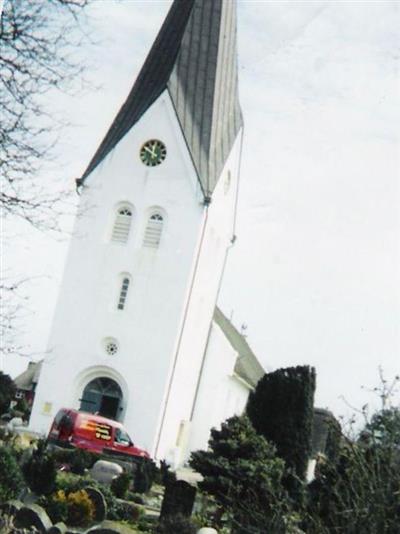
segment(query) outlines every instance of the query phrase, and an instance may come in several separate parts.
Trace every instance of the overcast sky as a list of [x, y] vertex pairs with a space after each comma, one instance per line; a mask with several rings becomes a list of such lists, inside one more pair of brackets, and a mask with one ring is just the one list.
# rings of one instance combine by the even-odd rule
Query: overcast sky
[[[378, 380], [378, 366], [382, 366], [388, 378], [400, 372], [400, 205], [398, 37], [399, 2], [279, 2], [241, 0], [238, 4], [240, 98], [245, 122], [245, 138], [242, 165], [237, 240], [229, 260], [219, 304], [238, 327], [246, 323], [248, 341], [263, 364], [271, 368], [300, 364], [314, 365], [317, 370], [317, 405], [331, 408], [337, 415], [348, 412], [341, 396], [358, 407], [368, 399], [360, 386], [375, 386]], [[79, 51], [83, 61], [95, 66], [89, 77], [102, 88], [79, 98], [59, 97], [49, 98], [49, 111], [62, 113], [75, 124], [59, 140], [57, 165], [43, 173], [43, 179], [61, 185], [81, 174], [130, 89], [168, 9], [170, 1], [125, 1], [96, 0], [89, 11], [98, 46]], [[61, 276], [68, 238], [55, 240], [17, 225], [7, 228], [8, 234], [14, 236], [7, 248], [9, 270], [32, 278], [28, 288], [30, 313], [25, 317], [25, 334], [20, 334], [20, 341], [31, 344], [27, 351], [39, 355], [44, 351]], [[5, 359], [5, 369], [14, 375], [26, 365], [26, 359]]]

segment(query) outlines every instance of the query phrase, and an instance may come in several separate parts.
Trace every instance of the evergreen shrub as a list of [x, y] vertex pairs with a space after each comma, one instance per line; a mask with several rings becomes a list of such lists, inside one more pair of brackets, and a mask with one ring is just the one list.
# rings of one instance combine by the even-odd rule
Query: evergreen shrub
[[312, 450], [312, 435], [314, 394], [316, 385], [315, 369], [308, 366], [298, 366], [278, 370], [265, 375], [258, 383], [255, 391], [250, 394], [247, 406], [247, 414], [256, 431], [276, 446], [278, 456], [283, 459], [288, 467], [293, 469], [297, 476], [304, 480]]
[[134, 493], [133, 491], [128, 491], [126, 497], [126, 499], [137, 504], [143, 505], [144, 503], [144, 499], [142, 495]]
[[89, 524], [93, 521], [95, 509], [94, 505], [92, 501], [85, 490], [79, 490], [75, 492], [72, 492], [66, 495], [64, 491], [60, 490], [54, 495], [54, 501], [58, 502], [60, 506], [65, 505], [67, 512], [67, 517], [66, 521], [68, 525], [75, 526], [85, 526]]
[[285, 532], [284, 523], [290, 512], [290, 505], [282, 483], [284, 472], [284, 461], [276, 457], [275, 447], [257, 433], [246, 416], [239, 417], [235, 416], [222, 423], [220, 430], [212, 429], [209, 444], [209, 450], [192, 452], [190, 465], [203, 476], [203, 481], [199, 483], [199, 488], [214, 498], [217, 505], [227, 518], [225, 524], [235, 532], [271, 532], [278, 534]]
[[150, 490], [156, 475], [156, 468], [155, 463], [151, 460], [143, 457], [137, 465], [134, 476], [134, 481], [133, 488], [134, 492], [139, 493], [146, 493]]
[[119, 521], [126, 520], [124, 521], [135, 522], [136, 518], [140, 516], [140, 508], [132, 505], [128, 506], [124, 503], [119, 501], [111, 490], [109, 486], [100, 483], [88, 477], [75, 477], [68, 473], [66, 474], [59, 474], [57, 480], [57, 488], [62, 491], [67, 495], [71, 493], [76, 492], [90, 486], [99, 490], [103, 495], [106, 502], [107, 510], [107, 514], [106, 518], [110, 520]]
[[68, 465], [72, 473], [82, 475], [85, 473], [85, 469], [90, 469], [99, 458], [100, 460], [100, 455], [95, 453], [90, 452], [82, 449], [58, 449], [51, 452], [57, 465], [64, 464]]
[[15, 398], [16, 388], [14, 383], [10, 376], [0, 371], [0, 415], [6, 412], [9, 408], [10, 402]]
[[107, 513], [107, 518], [112, 520], [119, 521], [126, 521], [130, 523], [137, 523], [140, 519], [144, 513], [143, 509], [133, 503], [122, 501], [117, 500], [111, 512]]
[[41, 496], [38, 501], [38, 504], [44, 508], [49, 517], [53, 523], [62, 522], [67, 522], [68, 512], [66, 499], [60, 499], [61, 492], [65, 494], [62, 490], [58, 490], [55, 494], [48, 496]]
[[24, 486], [24, 479], [20, 468], [14, 455], [9, 447], [2, 446], [0, 449], [0, 503], [6, 502], [6, 501], [17, 497]]
[[37, 446], [37, 448], [32, 455], [22, 467], [22, 470], [26, 481], [30, 489], [35, 493], [39, 495], [49, 495], [55, 490], [56, 484], [56, 471], [55, 462], [53, 456], [44, 449], [46, 445], [44, 440], [39, 440]]
[[132, 479], [132, 475], [126, 472], [122, 472], [119, 476], [112, 480], [111, 485], [111, 490], [116, 497], [123, 499], [126, 495], [130, 485]]
[[71, 471], [72, 472], [79, 475], [83, 475], [86, 469], [90, 469], [94, 464], [101, 456], [96, 454], [85, 450], [79, 449], [75, 449], [77, 450], [72, 451], [70, 467]]
[[31, 410], [30, 406], [24, 398], [20, 398], [17, 402], [13, 409], [13, 415], [15, 416], [19, 416], [23, 418], [26, 422], [29, 418]]

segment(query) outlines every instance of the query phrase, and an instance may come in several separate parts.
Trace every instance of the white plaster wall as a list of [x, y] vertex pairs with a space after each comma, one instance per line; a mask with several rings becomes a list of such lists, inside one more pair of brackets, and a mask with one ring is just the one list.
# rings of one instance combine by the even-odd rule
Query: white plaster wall
[[[84, 189], [66, 264], [49, 342], [49, 353], [44, 362], [33, 408], [30, 426], [37, 431], [47, 432], [55, 413], [62, 406], [78, 407], [83, 388], [94, 376], [111, 376], [119, 383], [124, 393], [123, 410], [120, 417], [135, 442], [153, 452], [155, 437], [167, 381], [182, 319], [205, 210], [194, 170], [168, 96], [165, 92], [88, 178]], [[116, 207], [123, 201], [129, 201], [134, 206], [134, 218], [128, 245], [109, 242]], [[158, 250], [142, 248], [143, 234], [149, 209], [160, 205], [168, 215]], [[163, 164], [153, 168], [145, 167], [139, 159], [139, 150], [145, 140], [161, 139], [167, 146], [167, 157]], [[120, 312], [116, 309], [121, 273], [130, 273], [131, 281], [126, 309]], [[119, 343], [119, 352], [113, 356], [106, 355], [102, 342], [105, 337], [115, 337]], [[216, 281], [207, 291], [214, 297]], [[42, 413], [45, 404], [49, 409], [47, 414]], [[202, 325], [210, 319], [204, 316]]]
[[[215, 307], [224, 267], [227, 251], [230, 246], [234, 228], [234, 218], [239, 168], [241, 137], [239, 133], [213, 194], [205, 224], [205, 229], [193, 285], [189, 295], [188, 307], [185, 313], [182, 337], [177, 342], [175, 366], [171, 371], [170, 391], [166, 393], [166, 409], [161, 420], [161, 430], [156, 457], [163, 458], [171, 456], [171, 447], [175, 446], [181, 422], [190, 419], [196, 389], [209, 331]], [[229, 188], [226, 180], [229, 176]], [[192, 427], [191, 432], [196, 432]]]
[[239, 380], [233, 376], [234, 367], [238, 355], [224, 335], [219, 326], [213, 323], [211, 330], [199, 389], [191, 426], [191, 435], [187, 450], [183, 453], [184, 457], [188, 457], [191, 451], [202, 449], [206, 451], [211, 427], [219, 428], [221, 423], [231, 416], [242, 414], [245, 408], [250, 390]]

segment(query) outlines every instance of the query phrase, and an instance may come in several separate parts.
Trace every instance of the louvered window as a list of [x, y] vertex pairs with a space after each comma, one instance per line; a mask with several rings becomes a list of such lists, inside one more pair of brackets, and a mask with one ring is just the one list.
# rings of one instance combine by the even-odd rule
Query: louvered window
[[164, 220], [162, 215], [158, 213], [154, 213], [149, 219], [145, 231], [143, 245], [147, 247], [157, 248], [160, 242], [163, 226]]
[[130, 208], [126, 207], [123, 207], [118, 209], [112, 232], [111, 240], [118, 243], [125, 244], [128, 240], [131, 224], [132, 216], [132, 212]]
[[119, 296], [118, 304], [117, 308], [119, 309], [117, 310], [123, 310], [125, 307], [128, 291], [130, 283], [130, 279], [126, 277], [122, 279], [122, 284]]

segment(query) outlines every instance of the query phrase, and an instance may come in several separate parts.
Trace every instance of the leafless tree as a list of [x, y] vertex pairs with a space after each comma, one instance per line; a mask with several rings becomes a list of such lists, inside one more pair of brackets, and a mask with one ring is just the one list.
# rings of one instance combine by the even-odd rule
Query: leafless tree
[[[67, 193], [47, 186], [43, 183], [43, 167], [51, 160], [62, 120], [53, 116], [47, 105], [48, 95], [55, 91], [75, 91], [82, 79], [84, 64], [82, 60], [81, 44], [88, 41], [85, 20], [85, 8], [91, 0], [5, 0], [0, 25], [0, 175], [1, 179], [0, 198], [0, 208], [2, 220], [12, 217], [23, 220], [39, 230], [51, 231], [59, 230], [60, 214], [65, 212], [65, 202]], [[0, 354], [21, 353], [15, 345], [15, 339], [19, 324], [26, 312], [23, 293], [24, 281], [14, 279], [11, 274], [2, 272], [0, 286], [0, 331], [1, 337]], [[2, 231], [2, 242], [4, 250], [4, 231]]]
[[4, 356], [12, 354], [22, 354], [22, 346], [15, 346], [15, 342], [21, 321], [25, 318], [27, 312], [25, 304], [26, 298], [23, 291], [23, 285], [27, 280], [3, 277], [0, 283], [1, 306], [0, 307], [0, 355]]
[[42, 230], [57, 229], [58, 214], [57, 207], [61, 196], [59, 191], [51, 191], [42, 184], [40, 172], [44, 164], [51, 156], [60, 122], [51, 115], [46, 105], [46, 95], [55, 90], [68, 91], [84, 69], [78, 53], [80, 42], [87, 37], [84, 28], [84, 9], [91, 0], [6, 0], [1, 18], [0, 29], [0, 174], [2, 178], [0, 197], [0, 206], [3, 217], [15, 216]]

